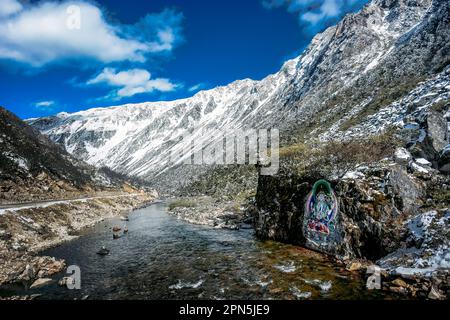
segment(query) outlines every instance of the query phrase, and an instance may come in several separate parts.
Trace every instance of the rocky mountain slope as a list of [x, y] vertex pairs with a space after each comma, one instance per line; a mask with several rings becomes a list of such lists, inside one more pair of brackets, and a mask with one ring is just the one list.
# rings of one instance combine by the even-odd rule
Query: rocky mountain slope
[[117, 191], [122, 189], [122, 185], [125, 181], [121, 177], [106, 169], [98, 169], [75, 158], [66, 152], [64, 148], [53, 142], [10, 112], [0, 107], [0, 204], [39, 200], [68, 198], [78, 196], [82, 194], [92, 194], [97, 191]]
[[[158, 174], [158, 181], [177, 186], [191, 180], [190, 176], [197, 174], [200, 168], [178, 167], [169, 161], [170, 153], [186, 147], [186, 142], [180, 142], [181, 135], [188, 132], [207, 145], [210, 136], [204, 134], [205, 130], [232, 130], [240, 128], [281, 128], [281, 140], [286, 144], [309, 139], [322, 139], [347, 138], [363, 134], [375, 134], [390, 126], [406, 122], [407, 115], [418, 108], [427, 108], [435, 102], [448, 100], [448, 75], [444, 70], [450, 59], [449, 51], [450, 35], [448, 31], [450, 4], [444, 0], [373, 0], [358, 13], [348, 15], [338, 24], [317, 35], [302, 55], [285, 63], [280, 71], [259, 81], [247, 79], [234, 82], [227, 86], [200, 92], [191, 98], [168, 102], [158, 102], [93, 109], [72, 114], [63, 113], [52, 117], [28, 120], [30, 124], [66, 148], [70, 153], [95, 166], [103, 166], [153, 181]], [[161, 178], [161, 172], [165, 172], [168, 178]]]

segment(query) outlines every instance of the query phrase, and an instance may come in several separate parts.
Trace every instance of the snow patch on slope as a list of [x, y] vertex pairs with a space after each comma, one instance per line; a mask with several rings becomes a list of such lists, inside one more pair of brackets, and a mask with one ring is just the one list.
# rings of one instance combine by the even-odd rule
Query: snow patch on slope
[[410, 234], [409, 243], [416, 245], [409, 247], [400, 249], [382, 259], [378, 262], [381, 267], [388, 269], [394, 269], [398, 274], [407, 275], [419, 274], [429, 276], [435, 271], [439, 269], [450, 269], [450, 210], [447, 209], [442, 211], [432, 211], [419, 214], [405, 222]]

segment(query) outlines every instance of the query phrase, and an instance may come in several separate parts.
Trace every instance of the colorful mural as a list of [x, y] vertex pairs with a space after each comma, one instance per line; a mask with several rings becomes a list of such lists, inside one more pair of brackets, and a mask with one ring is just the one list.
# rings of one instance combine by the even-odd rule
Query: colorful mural
[[314, 244], [320, 246], [326, 245], [336, 240], [337, 227], [336, 223], [339, 210], [338, 205], [338, 201], [333, 191], [329, 182], [325, 180], [319, 180], [314, 185], [312, 190], [307, 198], [305, 210], [304, 223], [304, 229], [305, 237]]

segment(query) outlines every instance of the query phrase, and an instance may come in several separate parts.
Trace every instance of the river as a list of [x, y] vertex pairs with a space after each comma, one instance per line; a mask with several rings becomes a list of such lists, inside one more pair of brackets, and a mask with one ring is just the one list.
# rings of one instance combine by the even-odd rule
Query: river
[[[363, 299], [388, 298], [379, 292], [366, 290], [365, 279], [357, 273], [348, 272], [340, 265], [325, 256], [294, 246], [269, 241], [265, 242], [256, 240], [251, 229], [227, 230], [189, 224], [179, 220], [167, 213], [166, 203], [156, 203], [146, 208], [134, 211], [129, 217], [127, 224], [129, 232], [118, 239], [113, 239], [111, 228], [116, 225], [125, 225], [118, 218], [107, 220], [83, 232], [79, 238], [43, 252], [43, 254], [65, 259], [67, 264], [79, 266], [81, 271], [81, 290], [70, 290], [55, 283], [40, 289], [26, 291], [27, 294], [41, 294], [41, 299], [79, 299], [83, 297], [91, 299]], [[103, 245], [111, 250], [108, 256], [101, 256], [96, 253]], [[58, 274], [54, 280], [60, 279], [64, 275]]]

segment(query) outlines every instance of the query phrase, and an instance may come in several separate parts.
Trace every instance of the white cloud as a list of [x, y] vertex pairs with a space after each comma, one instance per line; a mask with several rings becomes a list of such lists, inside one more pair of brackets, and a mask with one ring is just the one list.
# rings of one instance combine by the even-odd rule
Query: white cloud
[[321, 7], [321, 11], [325, 16], [330, 17], [338, 16], [341, 12], [341, 7], [339, 4], [337, 0], [327, 0], [326, 2], [325, 0]]
[[162, 30], [158, 32], [158, 37], [160, 41], [161, 42], [155, 42], [150, 45], [151, 49], [155, 51], [171, 50], [175, 37], [172, 31], [173, 30], [168, 29], [166, 30]]
[[22, 10], [23, 7], [20, 2], [19, 2], [15, 0], [1, 0], [0, 3], [0, 17], [6, 17], [16, 13]]
[[194, 92], [199, 90], [205, 88], [206, 85], [203, 83], [199, 83], [195, 85], [194, 85], [189, 88], [188, 89], [189, 92]]
[[48, 109], [52, 109], [52, 107], [56, 104], [55, 101], [42, 101], [34, 104], [34, 106], [38, 109], [43, 109], [41, 110]]
[[[121, 61], [130, 61], [145, 62], [147, 54], [170, 51], [179, 40], [181, 27], [182, 15], [170, 10], [166, 10], [159, 14], [148, 15], [135, 25], [114, 25], [107, 22], [103, 13], [97, 6], [81, 0], [57, 2], [42, 1], [36, 4], [30, 4], [22, 7], [16, 0], [0, 0], [0, 59], [11, 59], [38, 67], [54, 61], [73, 59], [90, 59], [107, 63]], [[68, 11], [69, 6], [76, 6], [80, 9], [79, 14], [80, 28], [68, 28], [68, 22], [76, 13]], [[138, 36], [145, 33], [146, 37]], [[148, 28], [154, 28], [149, 32]], [[140, 32], [145, 28], [145, 32]]]
[[350, 10], [359, 3], [366, 2], [363, 0], [263, 0], [262, 4], [265, 8], [270, 9], [285, 6], [290, 13], [298, 14], [300, 22], [308, 24], [313, 27], [321, 23], [337, 17]]
[[177, 12], [171, 9], [166, 9], [161, 12], [156, 14], [148, 14], [137, 22], [135, 25], [123, 27], [125, 33], [130, 37], [147, 43], [148, 47], [151, 52], [162, 52], [174, 50], [174, 47], [183, 41], [182, 30], [182, 22], [184, 18], [182, 13]]
[[341, 12], [341, 4], [339, 4], [337, 0], [325, 0], [320, 7], [320, 9], [316, 12], [312, 12], [310, 11], [300, 15], [301, 19], [312, 24], [315, 24], [325, 19], [330, 18], [337, 17]]
[[151, 79], [151, 73], [143, 69], [132, 69], [118, 72], [114, 69], [110, 68], [106, 68], [98, 75], [87, 82], [88, 85], [101, 84], [105, 84], [112, 87], [118, 87], [114, 90], [105, 98], [119, 100], [122, 98], [134, 96], [134, 95], [144, 93], [150, 93], [155, 91], [166, 92], [174, 91], [179, 85], [172, 83], [169, 79], [161, 78]]

